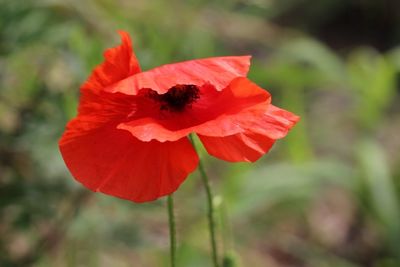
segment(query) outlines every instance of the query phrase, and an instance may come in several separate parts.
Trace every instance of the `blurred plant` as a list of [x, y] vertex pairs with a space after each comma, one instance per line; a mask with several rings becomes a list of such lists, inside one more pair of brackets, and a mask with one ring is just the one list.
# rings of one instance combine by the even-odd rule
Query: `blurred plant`
[[[220, 249], [225, 255], [234, 250], [238, 266], [359, 266], [396, 267], [400, 265], [397, 249], [400, 245], [393, 233], [397, 232], [394, 218], [400, 190], [399, 93], [400, 54], [398, 46], [399, 12], [397, 0], [373, 1], [270, 1], [259, 0], [245, 1], [126, 1], [72, 1], [42, 0], [14, 1], [0, 0], [0, 266], [14, 266], [33, 251], [39, 251], [35, 246], [50, 226], [57, 225], [56, 215], [80, 192], [67, 178], [68, 174], [59, 157], [55, 143], [66, 121], [74, 116], [78, 96], [76, 90], [92, 68], [100, 61], [102, 49], [116, 42], [114, 35], [115, 29], [125, 28], [134, 34], [144, 69], [178, 60], [216, 55], [250, 53], [255, 55], [250, 78], [269, 90], [280, 105], [301, 115], [302, 122], [270, 156], [255, 167], [244, 164], [224, 165], [205, 157], [211, 177], [225, 177], [214, 181], [224, 200], [217, 210], [218, 216], [229, 216], [231, 231], [223, 220], [216, 222], [228, 244]], [[98, 196], [77, 205], [86, 210], [64, 221], [68, 227], [56, 246], [43, 250], [33, 265], [41, 267], [70, 266], [168, 266], [165, 248], [168, 241], [163, 204], [157, 202], [136, 207]], [[177, 204], [178, 228], [184, 242], [177, 248], [178, 266], [207, 266], [207, 233], [201, 230], [207, 222], [201, 216], [203, 196], [198, 194], [198, 180], [189, 178], [175, 197], [188, 200]]]

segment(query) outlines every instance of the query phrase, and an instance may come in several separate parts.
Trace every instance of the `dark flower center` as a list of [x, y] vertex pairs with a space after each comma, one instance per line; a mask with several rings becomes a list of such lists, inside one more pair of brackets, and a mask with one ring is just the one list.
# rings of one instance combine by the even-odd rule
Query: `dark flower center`
[[194, 102], [200, 97], [199, 88], [195, 85], [177, 85], [170, 88], [167, 93], [159, 95], [160, 94], [154, 94], [150, 97], [154, 99], [160, 103], [160, 110], [165, 110], [177, 112], [184, 111], [185, 107], [189, 106]]

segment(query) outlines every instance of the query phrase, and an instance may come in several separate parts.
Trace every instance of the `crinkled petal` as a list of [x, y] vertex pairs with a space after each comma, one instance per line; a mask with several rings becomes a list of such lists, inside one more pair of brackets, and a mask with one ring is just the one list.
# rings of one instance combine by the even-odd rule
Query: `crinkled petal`
[[67, 124], [67, 129], [72, 128], [80, 128], [80, 131], [71, 131], [75, 134], [84, 134], [89, 130], [98, 128], [111, 123], [115, 124], [125, 120], [131, 111], [135, 109], [136, 97], [117, 93], [115, 94], [100, 91], [82, 90], [78, 110], [78, 116]]
[[192, 171], [197, 167], [198, 157], [190, 142], [185, 138], [172, 142], [161, 143], [157, 141], [145, 142], [140, 141], [127, 132], [119, 130], [109, 125], [80, 135], [68, 134], [69, 131], [75, 131], [71, 129], [65, 133], [59, 143], [60, 149], [65, 162], [74, 177], [80, 182], [91, 190], [138, 202], [151, 201], [174, 192]]
[[232, 56], [228, 57], [218, 57], [202, 59], [192, 60], [173, 64], [169, 64], [154, 68], [148, 71], [142, 72], [109, 86], [105, 90], [109, 92], [118, 92], [130, 95], [136, 95], [141, 89], [146, 88], [151, 89], [160, 94], [166, 93], [172, 87], [178, 84], [187, 84], [201, 86], [206, 83], [212, 84], [218, 91], [223, 89], [229, 85], [232, 80], [238, 77], [246, 77], [250, 64], [250, 56]]
[[254, 162], [260, 158], [263, 155], [269, 151], [272, 146], [275, 142], [275, 140], [263, 135], [247, 131], [248, 132], [222, 137], [214, 137], [199, 135], [201, 141], [209, 154], [223, 160], [231, 162]]
[[123, 31], [119, 31], [121, 38], [122, 43], [118, 46], [111, 48], [107, 49], [104, 53], [104, 62], [99, 65], [95, 68], [90, 76], [86, 82], [82, 85], [81, 90], [89, 90], [100, 91], [109, 86], [115, 83], [141, 71], [138, 61], [133, 51], [132, 42], [128, 33]]
[[246, 78], [238, 78], [233, 80], [229, 86], [222, 91], [217, 91], [214, 87], [207, 85], [202, 87], [200, 99], [191, 106], [182, 112], [178, 113], [172, 113], [165, 116], [158, 116], [150, 115], [145, 117], [137, 118], [119, 124], [117, 128], [126, 130], [139, 139], [143, 141], [156, 140], [163, 142], [177, 140], [193, 132], [203, 135], [210, 136], [226, 136], [231, 135], [245, 131], [242, 125], [247, 123], [264, 114], [270, 102], [270, 94], [250, 81]]
[[215, 136], [212, 132], [210, 136], [198, 135], [209, 154], [226, 161], [235, 162], [245, 161], [249, 162], [253, 162], [257, 160], [263, 155], [268, 152], [277, 139], [283, 138], [288, 132], [298, 121], [299, 117], [290, 112], [279, 108], [270, 104], [265, 113], [260, 116], [249, 117], [247, 121], [241, 123], [240, 127], [242, 127], [244, 131], [236, 134], [222, 137]]
[[300, 120], [300, 117], [286, 110], [277, 107], [271, 104], [268, 107], [266, 112], [261, 116], [249, 121], [245, 124], [243, 124], [243, 127], [248, 130], [267, 136], [272, 139], [280, 139], [286, 136], [291, 128]]

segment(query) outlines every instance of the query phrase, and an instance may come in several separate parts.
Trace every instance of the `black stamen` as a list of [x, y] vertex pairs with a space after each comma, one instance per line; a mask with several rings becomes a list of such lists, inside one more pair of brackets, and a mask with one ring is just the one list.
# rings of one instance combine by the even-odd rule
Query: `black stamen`
[[184, 111], [185, 107], [189, 106], [194, 102], [200, 97], [199, 88], [195, 85], [177, 85], [169, 89], [167, 93], [159, 95], [157, 94], [151, 94], [150, 97], [154, 99], [159, 102], [160, 102], [161, 106], [160, 105], [160, 110], [167, 110], [177, 112]]

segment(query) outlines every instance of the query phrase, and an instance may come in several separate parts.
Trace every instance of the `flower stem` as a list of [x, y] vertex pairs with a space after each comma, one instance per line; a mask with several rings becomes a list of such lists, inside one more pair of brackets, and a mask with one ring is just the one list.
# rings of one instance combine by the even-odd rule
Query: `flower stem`
[[214, 267], [218, 267], [219, 266], [218, 261], [218, 255], [217, 250], [216, 237], [215, 228], [216, 228], [214, 215], [214, 211], [213, 198], [210, 183], [201, 161], [199, 161], [199, 170], [201, 174], [203, 182], [206, 192], [207, 196], [208, 210], [208, 215], [209, 227], [211, 242], [212, 252]]
[[176, 230], [175, 226], [174, 209], [174, 205], [173, 194], [167, 196], [168, 210], [169, 227], [170, 237], [170, 257], [171, 267], [176, 267]]
[[[199, 160], [199, 170], [205, 189], [207, 197], [208, 213], [208, 218], [210, 237], [212, 252], [213, 263], [214, 267], [219, 267], [218, 256], [217, 246], [216, 239], [216, 233], [215, 214], [213, 202], [213, 196], [212, 194], [210, 182], [203, 165], [201, 160]], [[196, 148], [192, 135], [190, 135], [190, 139], [191, 141], [196, 150]]]

